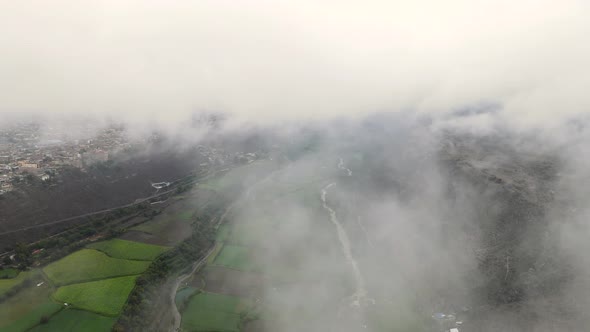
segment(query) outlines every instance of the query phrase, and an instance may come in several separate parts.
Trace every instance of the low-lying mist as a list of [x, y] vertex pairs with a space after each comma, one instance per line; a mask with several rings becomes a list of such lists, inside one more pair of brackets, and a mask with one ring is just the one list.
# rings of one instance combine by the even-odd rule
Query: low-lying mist
[[[276, 169], [255, 184], [250, 182], [230, 214], [238, 244], [254, 247], [248, 258], [263, 277], [253, 294], [266, 316], [260, 328], [270, 331], [293, 331], [303, 329], [317, 331], [432, 331], [445, 325], [432, 316], [440, 312], [455, 317], [465, 331], [531, 331], [584, 330], [590, 277], [585, 258], [587, 233], [584, 184], [588, 176], [585, 154], [586, 135], [583, 130], [573, 131], [567, 126], [552, 130], [518, 132], [492, 129], [482, 134], [439, 123], [405, 114], [378, 114], [358, 120], [341, 119], [330, 122], [238, 132], [240, 138], [255, 136], [257, 146], [271, 151]], [[226, 140], [236, 133], [235, 129], [222, 133]], [[252, 287], [250, 275], [243, 287]]]
[[[181, 157], [194, 152], [199, 145], [213, 147], [223, 154], [256, 153], [265, 157], [247, 166], [232, 165], [243, 172], [229, 196], [238, 197], [230, 210], [228, 221], [234, 231], [229, 245], [249, 247], [249, 254], [243, 257], [255, 270], [226, 280], [235, 287], [246, 291], [262, 314], [254, 330], [277, 331], [435, 331], [457, 321], [465, 331], [581, 331], [587, 326], [590, 280], [587, 257], [589, 229], [587, 223], [588, 135], [584, 121], [568, 122], [543, 129], [515, 131], [494, 125], [478, 133], [462, 125], [471, 118], [482, 114], [466, 112], [439, 120], [409, 113], [380, 113], [364, 117], [269, 125], [233, 122], [227, 115], [213, 114], [197, 115], [179, 127], [148, 127], [138, 130], [134, 123], [94, 122], [95, 131], [75, 130], [89, 124], [85, 119], [70, 119], [69, 139], [84, 139], [105, 126], [117, 126], [138, 142], [150, 143], [133, 158], [158, 158], [157, 150]], [[42, 124], [40, 132], [55, 132], [56, 121]], [[436, 319], [439, 314], [451, 315], [453, 322]], [[116, 157], [125, 160], [125, 152], [120, 150]]]

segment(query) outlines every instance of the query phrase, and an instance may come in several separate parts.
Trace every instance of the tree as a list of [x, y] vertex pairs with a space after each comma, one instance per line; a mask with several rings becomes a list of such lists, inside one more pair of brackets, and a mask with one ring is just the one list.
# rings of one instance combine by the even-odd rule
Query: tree
[[8, 255], [4, 257], [3, 260], [3, 264], [8, 265], [12, 264], [12, 260]]
[[18, 262], [19, 262], [21, 266], [26, 267], [30, 265], [31, 263], [31, 252], [26, 244], [22, 243], [18, 243], [15, 249], [15, 257], [17, 261]]

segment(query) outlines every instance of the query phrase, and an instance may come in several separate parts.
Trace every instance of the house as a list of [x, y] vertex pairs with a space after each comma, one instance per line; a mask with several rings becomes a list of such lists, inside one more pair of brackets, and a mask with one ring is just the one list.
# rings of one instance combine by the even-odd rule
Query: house
[[37, 163], [33, 163], [25, 160], [26, 161], [19, 161], [18, 164], [20, 168], [27, 169], [35, 169], [39, 168], [39, 165]]

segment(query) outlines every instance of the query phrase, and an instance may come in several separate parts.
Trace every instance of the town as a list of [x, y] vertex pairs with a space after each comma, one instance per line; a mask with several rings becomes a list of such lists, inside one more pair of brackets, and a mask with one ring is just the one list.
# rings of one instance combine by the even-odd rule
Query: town
[[59, 174], [60, 170], [65, 167], [74, 167], [84, 170], [88, 165], [98, 162], [105, 162], [109, 160], [109, 155], [114, 152], [129, 148], [131, 144], [124, 134], [124, 128], [115, 126], [99, 130], [97, 134], [90, 137], [78, 138], [73, 138], [61, 129], [55, 129], [48, 126], [42, 126], [36, 123], [18, 123], [6, 128], [0, 128], [0, 195], [13, 190], [15, 184], [21, 182], [27, 177], [35, 177], [46, 183]]
[[[14, 190], [16, 185], [27, 180], [37, 179], [43, 183], [53, 185], [62, 170], [67, 167], [72, 167], [84, 171], [98, 163], [106, 163], [113, 160], [115, 154], [130, 152], [137, 148], [162, 138], [156, 133], [138, 138], [130, 139], [125, 127], [121, 125], [112, 125], [101, 128], [89, 125], [85, 127], [78, 125], [74, 128], [54, 128], [50, 126], [31, 122], [15, 124], [4, 128], [0, 127], [0, 195]], [[211, 165], [223, 165], [229, 162], [239, 163], [243, 164], [252, 162], [260, 157], [260, 152], [254, 153], [248, 153], [240, 152], [228, 153], [214, 147], [199, 144], [195, 147], [205, 159], [199, 166], [204, 167]], [[73, 136], [70, 131], [78, 133]]]

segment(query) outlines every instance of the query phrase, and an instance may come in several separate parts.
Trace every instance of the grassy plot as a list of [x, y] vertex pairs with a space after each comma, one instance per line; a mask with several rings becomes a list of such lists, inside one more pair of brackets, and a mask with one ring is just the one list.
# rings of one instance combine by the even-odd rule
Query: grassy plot
[[168, 247], [147, 244], [131, 241], [116, 239], [94, 243], [88, 246], [88, 248], [97, 250], [105, 253], [109, 256], [122, 259], [139, 260], [143, 260], [150, 261], [154, 259], [159, 255], [169, 249]]
[[0, 331], [5, 332], [20, 331], [24, 331], [40, 323], [41, 317], [46, 316], [48, 317], [62, 309], [62, 305], [57, 304], [50, 299], [50, 294], [52, 290], [47, 284], [37, 287], [33, 285], [20, 291], [15, 295], [0, 304]]
[[0, 328], [0, 332], [16, 332], [27, 331], [31, 328], [39, 324], [40, 324], [42, 317], [49, 317], [62, 309], [62, 306], [55, 303], [49, 302], [45, 302], [47, 303], [40, 304], [33, 308], [25, 314], [18, 319], [12, 322], [8, 325]]
[[28, 331], [33, 332], [54, 332], [58, 331], [63, 332], [76, 332], [80, 331], [89, 332], [109, 332], [116, 321], [116, 318], [103, 316], [85, 311], [72, 309], [66, 309], [51, 317], [48, 323], [39, 325]]
[[68, 303], [75, 307], [97, 313], [112, 316], [118, 315], [126, 301], [129, 294], [134, 287], [137, 276], [131, 276], [127, 277], [123, 277], [106, 279], [98, 281], [76, 284], [60, 287], [53, 296], [56, 301]]
[[226, 240], [230, 234], [231, 228], [230, 230], [230, 226], [226, 224], [222, 224], [217, 231], [215, 240], [219, 242], [223, 242], [226, 241]]
[[190, 302], [182, 318], [182, 329], [188, 331], [206, 331], [227, 332], [240, 331], [240, 315], [225, 312], [209, 310], [191, 306]]
[[240, 246], [234, 245], [224, 245], [219, 254], [214, 260], [213, 265], [217, 265], [244, 271], [251, 271], [256, 270], [256, 266], [253, 263], [251, 257], [251, 253], [247, 247]]
[[185, 301], [198, 291], [198, 288], [192, 287], [185, 287], [177, 292], [176, 294], [175, 301], [177, 307], [182, 307]]
[[20, 271], [16, 269], [0, 269], [0, 279], [11, 279], [16, 277], [19, 275]]
[[240, 316], [237, 314], [215, 311], [194, 307], [189, 303], [182, 320], [182, 329], [188, 331], [205, 331], [228, 332], [239, 331]]
[[4, 294], [12, 288], [20, 284], [25, 280], [29, 278], [32, 274], [32, 272], [26, 271], [27, 272], [22, 272], [17, 275], [16, 277], [8, 279], [0, 279], [0, 295]]
[[237, 297], [218, 294], [212, 293], [203, 292], [194, 296], [190, 302], [191, 305], [209, 309], [210, 310], [220, 311], [224, 312], [235, 313], [237, 314], [247, 309], [248, 305], [247, 301]]
[[248, 303], [239, 298], [211, 293], [201, 293], [192, 297], [183, 313], [182, 320], [182, 326], [184, 330], [191, 331], [238, 331], [240, 323], [240, 313], [248, 308]]
[[81, 282], [102, 279], [110, 277], [133, 275], [143, 273], [151, 262], [134, 261], [112, 258], [101, 252], [95, 250], [83, 249], [47, 266], [43, 270], [50, 279], [57, 285], [65, 285], [77, 282]]
[[219, 242], [216, 242], [215, 245], [214, 249], [210, 256], [207, 259], [207, 265], [211, 265], [216, 259], [219, 254], [223, 248], [224, 247], [223, 243]]

